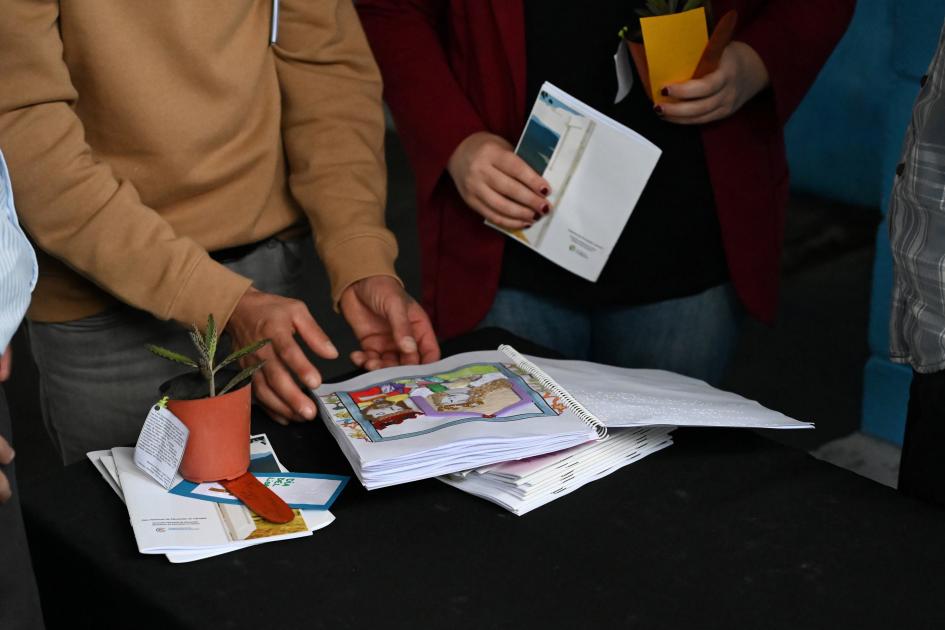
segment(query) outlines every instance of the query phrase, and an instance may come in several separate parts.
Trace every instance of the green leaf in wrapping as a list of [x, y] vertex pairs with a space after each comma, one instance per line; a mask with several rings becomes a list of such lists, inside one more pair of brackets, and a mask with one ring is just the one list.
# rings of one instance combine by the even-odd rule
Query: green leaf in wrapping
[[205, 337], [205, 343], [207, 350], [209, 362], [212, 364], [216, 352], [218, 340], [214, 317], [211, 312], [208, 317], [207, 327]]
[[687, 11], [695, 9], [703, 5], [703, 0], [688, 0], [681, 11]]
[[271, 339], [263, 339], [240, 349], [235, 351], [229, 355], [213, 370], [216, 371], [245, 356], [255, 352], [271, 342]]
[[647, 0], [647, 6], [651, 12], [653, 16], [660, 15], [667, 15], [669, 12], [669, 7], [666, 0]]
[[155, 355], [173, 361], [195, 368], [199, 368], [198, 363], [186, 356], [151, 344], [146, 344], [146, 348]]
[[193, 344], [197, 349], [200, 355], [200, 363], [209, 362], [208, 353], [204, 340], [200, 333], [198, 328], [194, 324], [193, 330], [188, 332]]
[[235, 376], [221, 389], [217, 395], [223, 395], [240, 382], [250, 377], [265, 364], [265, 360], [261, 362], [244, 369]]
[[677, 9], [678, 0], [668, 0], [669, 11], [670, 13], [674, 13], [678, 10]]

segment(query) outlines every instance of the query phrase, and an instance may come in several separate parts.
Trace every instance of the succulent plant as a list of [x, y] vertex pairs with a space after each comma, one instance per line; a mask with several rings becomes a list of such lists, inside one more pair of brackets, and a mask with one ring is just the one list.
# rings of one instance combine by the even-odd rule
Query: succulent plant
[[220, 391], [216, 392], [215, 376], [222, 369], [243, 357], [253, 353], [270, 343], [271, 339], [262, 339], [230, 353], [220, 363], [215, 363], [219, 336], [212, 313], [208, 318], [206, 331], [202, 334], [195, 323], [188, 333], [199, 354], [197, 359], [151, 344], [145, 345], [148, 350], [159, 357], [185, 365], [198, 371], [208, 383], [210, 397], [225, 394], [242, 381], [250, 377], [265, 364], [265, 361], [246, 367], [232, 378]]
[[[642, 18], [667, 15], [692, 10], [702, 6], [705, 10], [708, 23], [712, 24], [712, 10], [711, 3], [707, 0], [646, 0], [644, 7], [640, 7], [635, 10], [636, 14]], [[618, 33], [619, 37], [638, 42], [642, 41], [642, 35], [638, 21], [634, 21], [633, 27], [626, 26]]]
[[636, 9], [637, 14], [642, 17], [649, 17], [669, 14], [687, 11], [700, 7], [704, 5], [704, 0], [646, 0], [646, 7]]

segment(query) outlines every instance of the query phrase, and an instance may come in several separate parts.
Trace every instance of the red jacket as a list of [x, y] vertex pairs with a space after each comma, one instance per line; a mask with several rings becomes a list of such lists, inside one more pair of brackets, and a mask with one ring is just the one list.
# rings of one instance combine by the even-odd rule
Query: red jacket
[[[474, 132], [491, 131], [515, 144], [526, 120], [524, 14], [521, 0], [359, 0], [357, 7], [385, 81], [385, 95], [416, 176], [424, 303], [439, 335], [445, 339], [473, 328], [489, 310], [498, 286], [505, 237], [484, 225], [480, 216], [465, 206], [445, 168], [458, 143]], [[765, 63], [772, 85], [728, 118], [703, 126], [701, 132], [731, 279], [748, 312], [765, 321], [772, 321], [776, 312], [784, 213], [788, 192], [788, 174], [782, 129], [848, 25], [856, 0], [714, 0], [713, 9], [717, 17], [734, 8], [740, 16], [735, 38], [750, 45]]]

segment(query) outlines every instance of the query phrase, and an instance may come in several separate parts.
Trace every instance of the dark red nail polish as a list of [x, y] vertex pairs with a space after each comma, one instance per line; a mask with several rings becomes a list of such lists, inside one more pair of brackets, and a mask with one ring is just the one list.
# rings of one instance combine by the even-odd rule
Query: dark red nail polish
[[541, 219], [542, 217], [542, 215], [536, 212], [534, 214], [534, 221], [537, 221]]
[[540, 191], [542, 195], [548, 195], [549, 191], [548, 187], [542, 187]]
[[540, 211], [542, 215], [547, 215], [550, 209], [549, 204], [545, 204], [541, 207]]
[[662, 96], [669, 96], [669, 91], [667, 87], [663, 87], [660, 92]]
[[657, 115], [662, 116], [663, 114], [663, 108], [658, 104], [654, 106], [654, 110]]

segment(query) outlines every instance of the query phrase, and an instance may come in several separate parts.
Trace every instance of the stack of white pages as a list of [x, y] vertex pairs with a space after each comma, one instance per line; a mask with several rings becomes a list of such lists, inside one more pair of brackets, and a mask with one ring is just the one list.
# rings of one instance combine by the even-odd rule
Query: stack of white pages
[[364, 486], [373, 489], [556, 452], [605, 437], [609, 427], [644, 426], [728, 426], [762, 428], [809, 428], [813, 425], [796, 421], [739, 396], [712, 388], [702, 381], [658, 370], [631, 370], [578, 361], [556, 361], [523, 356], [506, 345], [495, 351], [463, 353], [429, 365], [386, 368], [340, 383], [323, 385], [314, 392], [324, 420]]
[[614, 429], [604, 440], [594, 441], [562, 451], [441, 477], [442, 481], [461, 490], [494, 502], [519, 516], [568, 494], [589, 483], [671, 445], [670, 426], [632, 429]]
[[[211, 557], [258, 544], [307, 536], [333, 522], [335, 517], [327, 510], [294, 510], [295, 518], [287, 524], [275, 524], [261, 519], [245, 506], [186, 497], [167, 491], [134, 464], [134, 448], [115, 448], [108, 450], [90, 452], [86, 454], [103, 477], [126, 504], [139, 551], [143, 554], [165, 554], [172, 563], [188, 562]], [[273, 451], [265, 434], [250, 437], [251, 472], [287, 472]], [[177, 477], [172, 488], [183, 480]]]

